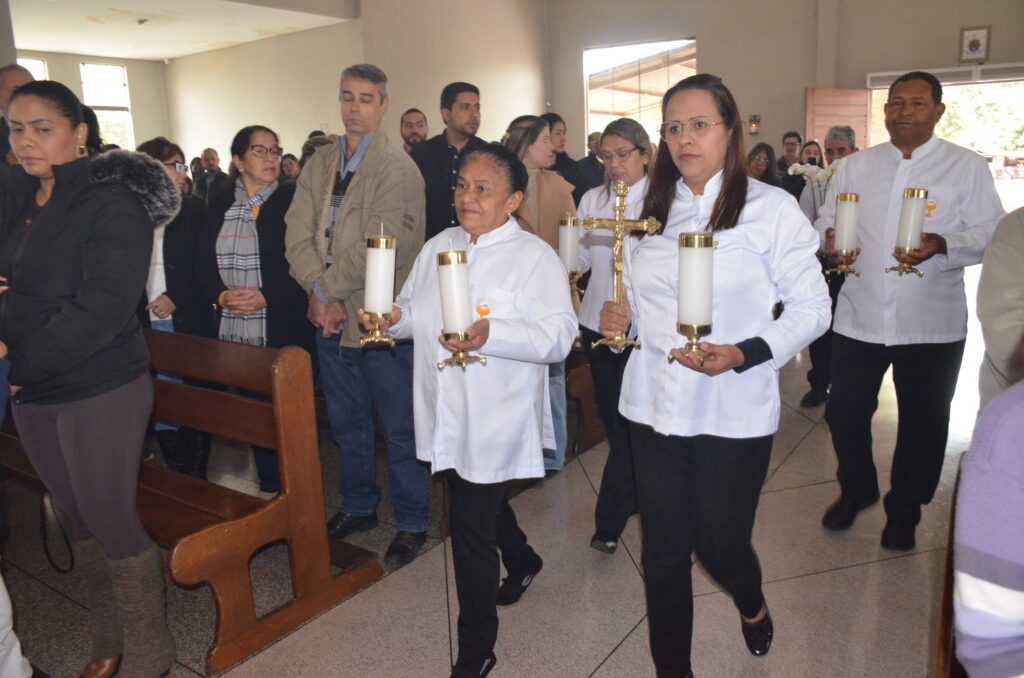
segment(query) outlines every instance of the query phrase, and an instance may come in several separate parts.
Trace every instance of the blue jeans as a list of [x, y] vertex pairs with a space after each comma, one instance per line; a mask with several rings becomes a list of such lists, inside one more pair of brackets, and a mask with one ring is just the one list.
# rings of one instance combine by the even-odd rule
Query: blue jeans
[[556, 446], [554, 450], [550, 449], [543, 449], [545, 470], [559, 471], [564, 465], [567, 443], [567, 424], [566, 419], [567, 409], [566, 390], [565, 361], [548, 364], [549, 370], [548, 385], [553, 427]]
[[376, 481], [375, 440], [372, 410], [376, 410], [386, 442], [389, 470], [390, 496], [399, 530], [423, 532], [429, 523], [431, 515], [427, 506], [428, 469], [416, 459], [412, 401], [413, 349], [412, 344], [400, 344], [391, 349], [375, 349], [339, 348], [339, 337], [323, 338], [320, 330], [315, 330], [321, 380], [334, 439], [341, 449], [340, 491], [343, 496], [342, 512], [354, 516], [369, 516], [375, 512], [381, 500], [381, 491]]
[[[152, 329], [167, 332], [174, 332], [173, 318], [165, 318], [163, 319], [150, 319], [150, 325]], [[177, 424], [154, 420], [154, 430], [159, 431], [166, 430], [177, 431], [179, 427]], [[182, 383], [182, 378], [163, 372], [157, 372], [157, 378], [163, 380], [175, 383]]]

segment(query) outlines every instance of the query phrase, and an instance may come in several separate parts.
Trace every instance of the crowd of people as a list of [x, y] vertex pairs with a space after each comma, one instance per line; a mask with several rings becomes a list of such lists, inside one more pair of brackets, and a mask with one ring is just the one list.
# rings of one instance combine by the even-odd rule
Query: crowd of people
[[[497, 608], [518, 603], [543, 567], [507, 500], [511, 481], [556, 473], [566, 461], [565, 360], [580, 334], [610, 448], [598, 497], [591, 548], [614, 554], [629, 516], [640, 513], [651, 653], [658, 677], [691, 677], [692, 553], [735, 601], [743, 643], [755, 657], [769, 652], [775, 631], [751, 534], [780, 416], [778, 369], [809, 345], [812, 363], [803, 407], [825, 406], [838, 461], [839, 497], [821, 519], [827, 529], [842, 531], [880, 497], [869, 429], [883, 375], [891, 364], [899, 409], [899, 428], [881, 546], [895, 550], [913, 549], [915, 528], [938, 483], [966, 328], [963, 268], [980, 261], [1004, 212], [982, 157], [933, 135], [942, 111], [941, 86], [931, 73], [908, 72], [891, 85], [885, 114], [890, 141], [858, 153], [853, 129], [834, 126], [820, 143], [788, 131], [780, 157], [763, 142], [746, 153], [739, 105], [720, 77], [690, 76], [665, 92], [657, 147], [637, 121], [622, 117], [587, 138], [588, 156], [577, 162], [565, 153], [567, 124], [557, 113], [517, 116], [497, 144], [480, 139], [481, 91], [469, 82], [452, 82], [440, 94], [441, 133], [429, 137], [427, 114], [413, 107], [399, 117], [399, 141], [381, 128], [389, 105], [388, 78], [376, 65], [356, 64], [340, 73], [341, 136], [313, 132], [298, 156], [286, 154], [272, 128], [250, 124], [231, 139], [229, 172], [211, 147], [189, 163], [180, 145], [160, 136], [130, 151], [103, 151], [95, 116], [60, 82], [31, 82], [16, 65], [0, 69], [0, 107], [11, 166], [0, 171], [0, 339], [19, 436], [71, 535], [93, 618], [93, 653], [81, 676], [162, 676], [173, 662], [174, 642], [166, 623], [163, 566], [135, 508], [138, 472], [154, 396], [142, 326], [258, 346], [301, 346], [313, 356], [341, 466], [341, 508], [325, 525], [339, 539], [376, 527], [382, 492], [377, 481], [374, 411], [383, 436], [397, 532], [384, 555], [399, 566], [412, 562], [427, 538], [429, 474], [444, 474], [451, 489], [451, 533], [459, 614], [454, 678], [487, 675], [496, 663]], [[682, 351], [676, 320], [680, 235], [713, 233], [712, 329], [697, 354]], [[612, 294], [613, 239], [607, 231], [584, 232], [580, 240], [581, 280], [568, 278], [557, 254], [559, 218], [569, 215], [612, 217], [617, 181], [627, 185], [626, 218], [656, 218], [657, 233], [626, 238], [624, 295]], [[1018, 379], [1024, 322], [1007, 286], [1019, 285], [1020, 269], [1006, 268], [989, 293], [1015, 310], [1000, 310], [987, 365], [1004, 389]], [[384, 320], [363, 311], [368, 235], [395, 237], [397, 298]], [[204, 478], [212, 444], [209, 434], [161, 421], [151, 422], [164, 463], [173, 470]], [[466, 263], [473, 322], [464, 332], [443, 332], [438, 260]], [[926, 187], [936, 199], [917, 251], [893, 252], [902, 194], [906, 187]], [[833, 249], [836, 196], [860, 195], [859, 245], [854, 255]], [[253, 447], [261, 497], [281, 490], [275, 452]], [[458, 351], [487, 357], [487, 366], [439, 370], [437, 364]], [[621, 335], [639, 338], [644, 349], [618, 351], [592, 342]], [[364, 331], [388, 331], [394, 347], [360, 347]], [[886, 276], [892, 260], [921, 267], [924, 278]], [[846, 281], [825, 269], [856, 260], [864, 276]], [[1020, 218], [1000, 230], [1019, 241]], [[978, 640], [978, 663], [993, 645]], [[1011, 417], [1019, 403], [997, 408]]]

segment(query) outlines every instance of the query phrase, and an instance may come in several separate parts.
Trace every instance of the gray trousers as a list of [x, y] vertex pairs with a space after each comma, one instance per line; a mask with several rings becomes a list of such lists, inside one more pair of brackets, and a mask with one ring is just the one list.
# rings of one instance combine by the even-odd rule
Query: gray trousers
[[122, 559], [140, 554], [153, 544], [143, 527], [137, 508], [138, 479], [144, 438], [153, 403], [153, 389], [150, 375], [146, 373], [125, 385], [97, 396], [65, 403], [12, 405], [12, 411], [23, 446], [36, 472], [52, 495], [56, 505], [71, 519], [73, 540], [95, 538], [111, 559]]

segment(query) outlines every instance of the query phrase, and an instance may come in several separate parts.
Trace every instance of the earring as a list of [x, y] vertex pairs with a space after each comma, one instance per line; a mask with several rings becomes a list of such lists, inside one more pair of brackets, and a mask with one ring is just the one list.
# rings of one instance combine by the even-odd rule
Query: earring
[[88, 155], [88, 152], [85, 145], [79, 145], [76, 152], [78, 157], [84, 157]]

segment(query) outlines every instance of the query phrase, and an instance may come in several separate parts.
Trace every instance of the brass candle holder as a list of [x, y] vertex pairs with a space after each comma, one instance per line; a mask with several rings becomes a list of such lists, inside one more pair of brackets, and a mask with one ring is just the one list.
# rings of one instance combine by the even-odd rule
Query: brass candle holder
[[[905, 262], [901, 262], [898, 266], [889, 267], [885, 269], [885, 273], [896, 271], [900, 277], [905, 274], [915, 274], [919, 277], [923, 277], [924, 272]], [[900, 247], [896, 247], [895, 252], [899, 254], [905, 254], [916, 253], [920, 251], [918, 248]]]
[[[679, 350], [685, 355], [692, 355], [697, 361], [699, 366], [703, 366], [705, 359], [709, 354], [700, 348], [700, 338], [710, 334], [712, 330], [712, 325], [694, 325], [677, 323], [677, 331], [688, 338], [686, 345]], [[675, 362], [675, 357], [670, 353], [667, 358], [669, 363]]]
[[[826, 274], [842, 274], [851, 273], [859, 278], [861, 274], [859, 270], [853, 268], [845, 262], [841, 263], [835, 267], [825, 270]], [[844, 260], [846, 260], [852, 257], [856, 254], [856, 250], [845, 250], [837, 250], [837, 254]]]
[[[450, 366], [459, 366], [464, 373], [468, 364], [478, 362], [485, 366], [487, 362], [486, 357], [474, 356], [463, 350], [454, 352], [451, 357], [436, 364], [440, 371], [445, 367]], [[443, 335], [446, 341], [456, 341], [465, 342], [470, 338], [466, 332], [444, 333]]]
[[383, 313], [369, 312], [370, 321], [374, 329], [364, 334], [360, 338], [360, 347], [373, 346], [382, 346], [395, 347], [395, 340], [384, 330], [379, 329], [378, 324], [382, 320], [390, 323], [391, 313]]
[[[598, 229], [610, 230], [614, 234], [613, 255], [613, 302], [617, 304], [622, 302], [620, 289], [622, 285], [624, 262], [623, 248], [625, 235], [632, 231], [643, 231], [652, 236], [661, 226], [660, 222], [652, 217], [641, 220], [625, 220], [626, 200], [629, 189], [624, 180], [618, 180], [614, 187], [616, 196], [613, 219], [599, 218], [588, 216], [583, 219], [583, 226], [589, 232]], [[592, 343], [592, 348], [603, 345], [619, 350], [626, 346], [640, 347], [641, 343], [621, 334], [611, 339], [603, 338]]]

